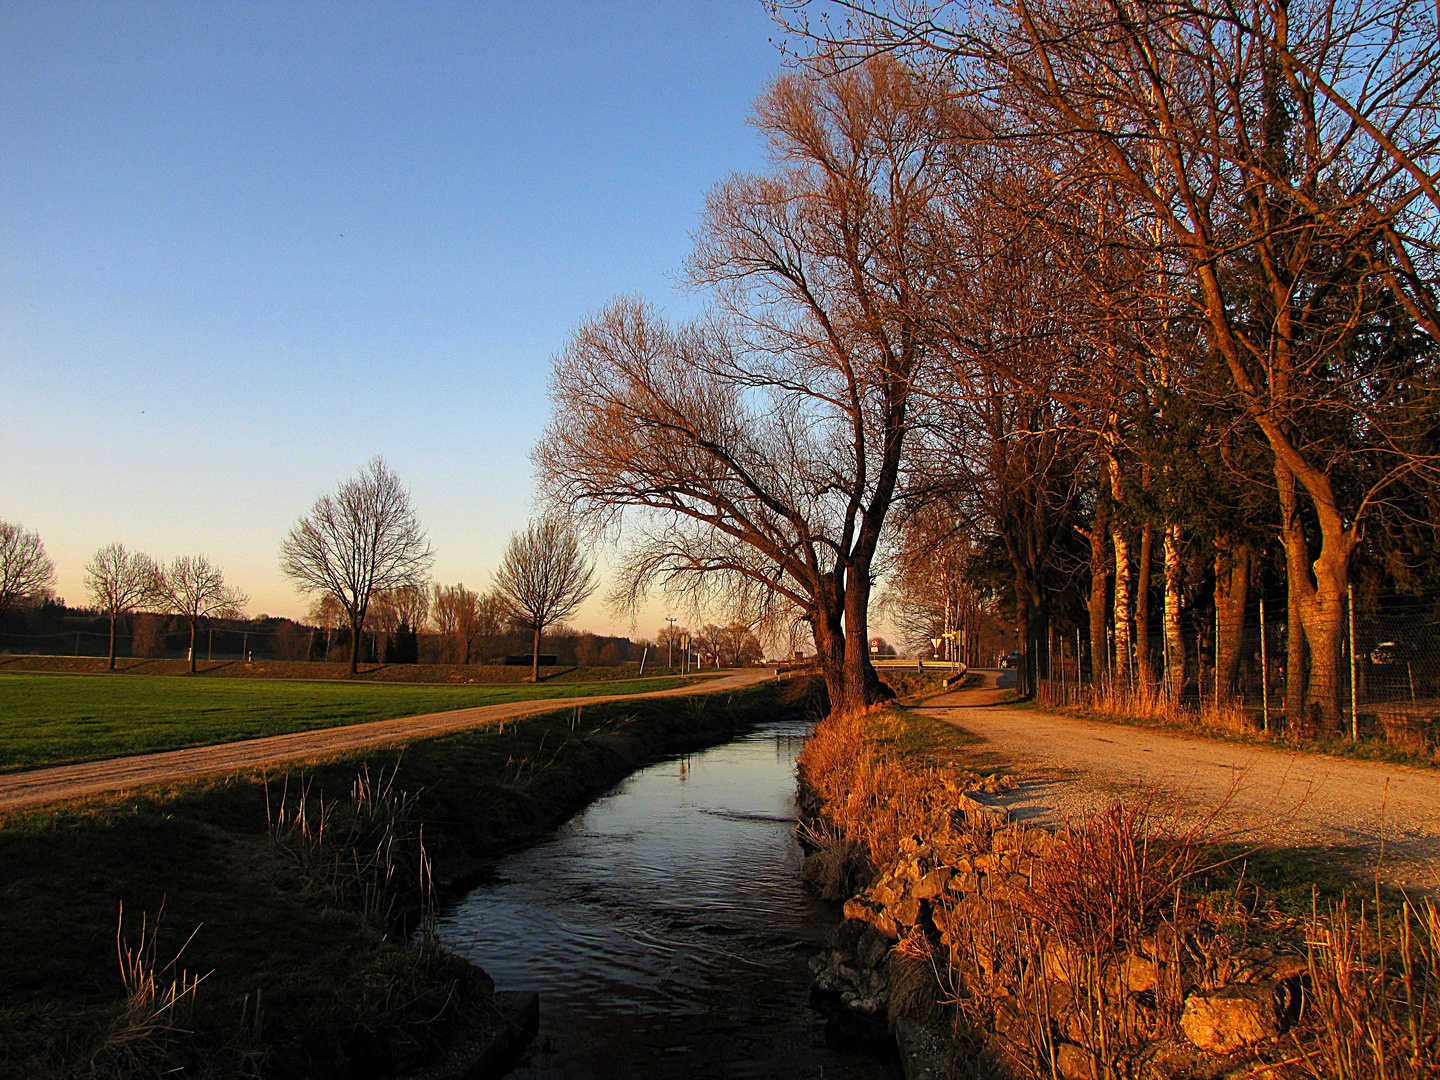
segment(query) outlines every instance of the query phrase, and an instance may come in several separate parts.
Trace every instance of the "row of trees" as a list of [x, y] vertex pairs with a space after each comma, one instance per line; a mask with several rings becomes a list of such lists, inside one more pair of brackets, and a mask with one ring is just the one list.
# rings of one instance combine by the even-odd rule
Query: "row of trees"
[[1232, 680], [1246, 597], [1261, 572], [1283, 581], [1288, 621], [1288, 712], [1337, 716], [1339, 640], [1347, 590], [1359, 578], [1379, 591], [1434, 586], [1440, 429], [1436, 378], [1440, 47], [1431, 6], [1410, 0], [1170, 4], [1157, 0], [991, 0], [978, 4], [843, 3], [849, 22], [807, 21], [805, 6], [776, 5], [801, 52], [756, 104], [756, 124], [769, 138], [775, 167], [763, 175], [731, 178], [711, 192], [687, 272], [713, 299], [703, 316], [676, 327], [639, 299], [619, 298], [579, 328], [554, 364], [554, 418], [533, 455], [549, 506], [626, 539], [617, 599], [637, 600], [656, 587], [729, 602], [740, 614], [808, 625], [836, 708], [863, 709], [887, 696], [866, 658], [870, 596], [877, 578], [909, 579], [904, 607], [942, 611], [955, 634], [975, 612], [956, 586], [985, 587], [973, 567], [1002, 568], [1031, 686], [1057, 621], [1088, 626], [1093, 667], [1178, 696], [1184, 683], [1182, 620], [1204, 582], [1219, 618], [1221, 687]]
[[249, 598], [225, 583], [223, 572], [203, 555], [179, 556], [166, 566], [143, 553], [127, 551], [123, 544], [113, 543], [97, 551], [85, 566], [85, 582], [96, 608], [107, 616], [109, 623], [109, 667], [114, 670], [116, 625], [121, 616], [142, 609], [177, 616], [185, 621], [189, 632], [189, 658], [192, 672], [197, 667], [196, 636], [204, 620], [238, 618]]
[[596, 588], [594, 567], [585, 557], [573, 532], [555, 517], [539, 520], [511, 537], [491, 593], [477, 595], [461, 585], [429, 591], [428, 577], [435, 557], [406, 488], [380, 457], [375, 458], [353, 479], [341, 483], [333, 494], [322, 495], [292, 529], [281, 546], [281, 570], [302, 590], [343, 613], [349, 631], [351, 672], [359, 670], [362, 631], [371, 620], [371, 604], [376, 603], [375, 619], [389, 632], [414, 635], [431, 611], [441, 633], [453, 635], [467, 664], [475, 644], [506, 619], [533, 632], [532, 679], [537, 680], [543, 630], [571, 616]]

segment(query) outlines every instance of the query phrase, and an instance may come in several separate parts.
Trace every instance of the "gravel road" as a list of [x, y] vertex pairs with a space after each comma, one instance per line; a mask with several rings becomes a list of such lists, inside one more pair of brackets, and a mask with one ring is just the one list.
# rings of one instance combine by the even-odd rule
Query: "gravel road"
[[921, 708], [986, 740], [975, 752], [1012, 766], [1025, 783], [1004, 802], [1016, 818], [1055, 822], [1142, 792], [1155, 792], [1159, 803], [1192, 817], [1219, 808], [1214, 828], [1241, 843], [1310, 849], [1355, 871], [1373, 875], [1378, 860], [1383, 881], [1433, 895], [1440, 893], [1440, 771], [1255, 747], [1142, 728], [1081, 720], [1006, 707], [994, 701], [1014, 680], [1014, 671], [982, 671], [985, 687], [929, 698]]
[[775, 676], [767, 669], [749, 669], [733, 675], [707, 679], [701, 684], [640, 694], [548, 699], [477, 707], [179, 750], [0, 774], [0, 814], [23, 807], [278, 764], [283, 762], [327, 757], [356, 749], [397, 744], [471, 728], [498, 725], [501, 721], [540, 712], [628, 700], [731, 691]]

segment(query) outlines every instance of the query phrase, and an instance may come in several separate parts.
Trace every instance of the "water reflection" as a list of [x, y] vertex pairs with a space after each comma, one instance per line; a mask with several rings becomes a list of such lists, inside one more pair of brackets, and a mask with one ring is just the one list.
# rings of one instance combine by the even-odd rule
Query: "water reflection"
[[801, 725], [770, 725], [736, 742], [644, 769], [568, 824], [551, 841], [499, 861], [491, 881], [474, 890], [441, 918], [441, 938], [485, 968], [500, 987], [541, 991], [542, 1023], [537, 1049], [516, 1077], [777, 1077], [878, 1078], [896, 1075], [873, 1059], [831, 1052], [824, 1045], [821, 1020], [807, 1008], [809, 958], [822, 942], [835, 914], [799, 887], [800, 852], [794, 841], [794, 761], [806, 734]]

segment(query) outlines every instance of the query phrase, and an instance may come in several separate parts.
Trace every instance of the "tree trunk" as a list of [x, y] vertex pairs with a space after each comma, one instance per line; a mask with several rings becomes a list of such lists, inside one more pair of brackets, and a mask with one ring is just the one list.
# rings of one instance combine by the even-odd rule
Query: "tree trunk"
[[541, 627], [537, 626], [534, 628], [532, 662], [532, 676], [531, 681], [538, 684], [538, 662], [539, 650], [541, 642]]
[[1117, 685], [1123, 685], [1127, 690], [1133, 688], [1133, 661], [1132, 640], [1133, 596], [1131, 589], [1130, 543], [1118, 518], [1112, 518], [1111, 540], [1114, 556], [1113, 615], [1115, 680]]
[[[1322, 539], [1320, 555], [1311, 563], [1303, 523], [1300, 517], [1295, 476], [1277, 462], [1275, 471], [1280, 498], [1291, 626], [1302, 628], [1309, 655], [1309, 677], [1302, 684], [1299, 671], [1287, 671], [1286, 710], [1292, 724], [1300, 717], [1301, 707], [1311, 710], [1325, 730], [1336, 730], [1341, 718], [1339, 702], [1339, 647], [1348, 579], [1348, 562], [1359, 534], [1339, 528], [1337, 515], [1320, 513]], [[1289, 645], [1292, 666], [1297, 645]], [[1300, 694], [1304, 686], [1303, 707]]]
[[1088, 606], [1091, 649], [1091, 684], [1098, 686], [1104, 684], [1108, 655], [1108, 644], [1106, 638], [1106, 615], [1109, 569], [1107, 559], [1108, 510], [1102, 502], [1097, 507], [1090, 534], [1091, 552], [1090, 562], [1091, 584]]
[[1185, 682], [1185, 653], [1180, 618], [1182, 601], [1181, 582], [1182, 570], [1179, 525], [1166, 524], [1163, 536], [1165, 588], [1164, 603], [1165, 677], [1167, 694], [1172, 705], [1179, 706]]
[[1217, 647], [1217, 704], [1228, 702], [1233, 699], [1237, 675], [1242, 653], [1245, 609], [1248, 597], [1252, 553], [1247, 545], [1235, 542], [1229, 537], [1219, 536], [1216, 540], [1215, 571], [1216, 580], [1215, 595], [1219, 636]]
[[1151, 606], [1150, 599], [1153, 557], [1154, 525], [1147, 521], [1142, 528], [1136, 594], [1135, 615], [1136, 635], [1136, 660], [1140, 690], [1148, 699], [1154, 691], [1154, 671], [1152, 662], [1151, 635]]
[[115, 641], [116, 631], [116, 613], [112, 612], [110, 616], [109, 627], [109, 640], [108, 669], [112, 671], [115, 669], [116, 659]]
[[190, 634], [189, 656], [190, 670], [192, 674], [197, 671], [196, 654], [197, 626], [195, 620], [186, 620], [189, 622]]
[[1016, 620], [1017, 649], [1018, 653], [1016, 692], [1028, 698], [1031, 694], [1031, 666], [1032, 658], [1030, 637], [1031, 633], [1029, 593], [1018, 580], [1016, 586], [1017, 615]]
[[358, 674], [358, 668], [361, 644], [361, 631], [360, 627], [364, 615], [358, 616], [352, 614], [350, 619], [351, 627], [350, 671], [352, 675]]
[[860, 715], [895, 696], [890, 687], [880, 682], [869, 656], [867, 632], [868, 589], [846, 587], [863, 576], [853, 571], [846, 577], [844, 570], [830, 574], [816, 596], [809, 619], [817, 650], [817, 656], [829, 695], [832, 714]]

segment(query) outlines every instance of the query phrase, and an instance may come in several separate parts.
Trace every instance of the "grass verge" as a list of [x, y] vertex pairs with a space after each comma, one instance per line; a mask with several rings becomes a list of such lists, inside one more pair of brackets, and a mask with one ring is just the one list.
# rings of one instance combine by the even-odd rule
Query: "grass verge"
[[1361, 737], [1357, 742], [1340, 733], [1296, 737], [1279, 730], [1265, 733], [1257, 729], [1252, 717], [1237, 710], [1201, 714], [1189, 709], [1146, 715], [1117, 708], [1098, 708], [1091, 705], [1042, 702], [1017, 697], [1003, 703], [1010, 707], [1070, 717], [1096, 722], [1169, 731], [1251, 746], [1324, 755], [1358, 760], [1377, 761], [1429, 769], [1440, 768], [1440, 754], [1408, 749], [1386, 739], [1374, 715], [1361, 714]]
[[378, 685], [223, 679], [194, 680], [156, 676], [116, 678], [0, 673], [0, 771], [205, 745], [469, 707], [542, 699], [639, 693], [680, 687], [684, 680], [669, 678], [621, 681], [526, 684], [469, 687]]
[[[436, 948], [409, 943], [428, 881], [462, 880], [481, 859], [540, 837], [646, 760], [721, 740], [757, 722], [786, 714], [785, 687], [767, 684], [731, 694], [568, 708], [508, 723], [504, 731], [467, 732], [260, 775], [231, 776], [176, 788], [8, 815], [0, 828], [0, 1075], [34, 1078], [169, 1074], [340, 1078], [387, 1075], [423, 1060], [460, 1029], [486, 995], [481, 976]], [[126, 953], [152, 957], [140, 969], [154, 974], [148, 999], [120, 976]], [[377, 881], [400, 883], [389, 897], [376, 895]], [[180, 987], [174, 1006], [162, 1010], [171, 984]], [[357, 798], [357, 777], [370, 782]]]

